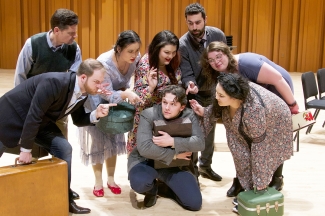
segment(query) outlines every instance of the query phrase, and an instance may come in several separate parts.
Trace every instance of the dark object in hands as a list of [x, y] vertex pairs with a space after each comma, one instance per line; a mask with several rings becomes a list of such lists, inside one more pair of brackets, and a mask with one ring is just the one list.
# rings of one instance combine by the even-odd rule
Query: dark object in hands
[[153, 130], [153, 135], [155, 136], [159, 136], [161, 135], [157, 132], [159, 131], [163, 131], [167, 133], [172, 137], [190, 137], [192, 134], [192, 124], [189, 118], [178, 118], [176, 119], [167, 121], [165, 120], [156, 120], [154, 121]]
[[[190, 137], [192, 134], [192, 124], [189, 118], [179, 118], [177, 119], [168, 121], [164, 120], [156, 120], [154, 121], [153, 130], [153, 135], [155, 136], [159, 136], [161, 135], [157, 132], [159, 131], [163, 131], [167, 133], [172, 137]], [[179, 159], [175, 159], [168, 165], [156, 160], [154, 160], [154, 168], [157, 169], [176, 167], [189, 166], [190, 164], [190, 160]]]
[[134, 106], [126, 102], [122, 102], [117, 104], [117, 106], [110, 107], [109, 113], [107, 116], [100, 118], [100, 120], [96, 125], [103, 133], [114, 134], [119, 134], [124, 133], [130, 131], [133, 127], [134, 120], [135, 108]]

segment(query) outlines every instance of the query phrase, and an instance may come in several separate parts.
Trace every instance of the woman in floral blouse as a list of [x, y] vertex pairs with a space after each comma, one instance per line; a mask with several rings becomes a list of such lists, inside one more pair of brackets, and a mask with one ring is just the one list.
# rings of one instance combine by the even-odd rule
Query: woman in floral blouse
[[135, 72], [134, 90], [140, 97], [143, 101], [143, 103], [137, 103], [133, 129], [129, 132], [128, 136], [127, 151], [130, 153], [136, 145], [136, 135], [141, 111], [146, 108], [151, 107], [155, 104], [161, 104], [162, 92], [165, 87], [172, 84], [179, 84], [181, 77], [181, 72], [179, 68], [180, 60], [180, 55], [178, 51], [179, 47], [179, 41], [176, 35], [168, 30], [164, 30], [155, 35], [148, 48], [148, 53], [143, 56], [138, 65]]
[[[222, 42], [211, 42], [203, 53], [200, 63], [203, 69], [203, 73], [207, 79], [207, 83], [209, 86], [213, 85], [217, 82], [217, 78], [220, 72], [231, 73], [237, 73], [248, 79], [250, 81], [256, 83], [280, 97], [285, 101], [292, 114], [298, 113], [299, 107], [294, 97], [293, 83], [289, 73], [285, 69], [263, 56], [255, 53], [248, 53], [232, 54], [228, 46]], [[280, 166], [276, 172], [277, 174], [273, 178], [269, 186], [281, 191], [283, 187], [283, 179], [282, 172], [283, 166]], [[233, 184], [227, 192], [227, 196], [231, 197], [236, 196], [243, 189], [239, 183], [237, 178], [234, 178]]]
[[217, 118], [222, 118], [226, 131], [228, 145], [233, 157], [237, 176], [241, 185], [244, 189], [249, 190], [256, 186], [258, 190], [262, 190], [268, 186], [276, 170], [282, 165], [284, 161], [289, 159], [293, 153], [292, 132], [292, 122], [290, 109], [284, 101], [274, 94], [262, 87], [252, 82], [249, 82], [239, 74], [223, 73], [218, 77], [218, 83], [216, 87], [216, 99], [213, 104], [205, 108], [200, 105], [194, 100], [190, 100], [191, 108], [200, 116], [204, 116], [201, 120], [203, 132], [207, 134], [212, 127]]

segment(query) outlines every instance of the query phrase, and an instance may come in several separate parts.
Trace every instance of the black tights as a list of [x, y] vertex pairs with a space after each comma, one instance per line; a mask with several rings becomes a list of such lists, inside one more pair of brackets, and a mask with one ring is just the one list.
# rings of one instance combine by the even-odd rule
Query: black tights
[[274, 173], [274, 175], [272, 176], [278, 177], [282, 177], [283, 164], [281, 164]]

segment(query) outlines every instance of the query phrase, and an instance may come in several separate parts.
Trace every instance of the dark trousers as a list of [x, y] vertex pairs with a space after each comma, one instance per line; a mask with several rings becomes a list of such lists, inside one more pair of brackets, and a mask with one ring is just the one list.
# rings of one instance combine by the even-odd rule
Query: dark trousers
[[[212, 159], [214, 151], [214, 145], [215, 129], [215, 125], [205, 139], [205, 147], [204, 151], [201, 151], [201, 154], [199, 158], [197, 153], [193, 153], [193, 159], [194, 165], [197, 171], [197, 163], [199, 160], [199, 166], [203, 168], [203, 169], [210, 168], [212, 163]], [[213, 98], [212, 96], [200, 95], [199, 93], [195, 95], [194, 94], [194, 99], [198, 101], [198, 103], [204, 107], [206, 107], [212, 104], [213, 100]]]
[[176, 196], [177, 202], [184, 208], [188, 210], [197, 211], [201, 209], [202, 203], [202, 196], [198, 184], [194, 175], [187, 171], [183, 171], [177, 167], [156, 170], [152, 166], [149, 161], [145, 161], [136, 165], [130, 170], [129, 175], [130, 184], [132, 189], [138, 193], [144, 193], [152, 191], [153, 187], [156, 187], [155, 180], [157, 179], [163, 182], [173, 191]]
[[37, 144], [41, 146], [50, 153], [50, 154], [67, 162], [68, 170], [68, 186], [69, 198], [71, 201], [72, 197], [72, 192], [70, 191], [71, 175], [72, 150], [72, 146], [61, 132], [41, 131], [40, 131], [37, 136], [35, 140]]
[[4, 152], [6, 148], [0, 140], [0, 158]]

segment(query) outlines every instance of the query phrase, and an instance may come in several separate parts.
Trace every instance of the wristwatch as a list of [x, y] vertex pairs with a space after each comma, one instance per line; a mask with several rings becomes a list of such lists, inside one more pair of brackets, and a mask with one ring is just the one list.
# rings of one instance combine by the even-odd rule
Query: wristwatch
[[287, 104], [289, 107], [293, 107], [298, 103], [295, 101], [291, 104]]

